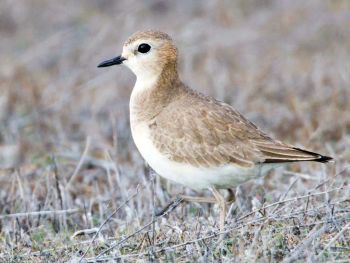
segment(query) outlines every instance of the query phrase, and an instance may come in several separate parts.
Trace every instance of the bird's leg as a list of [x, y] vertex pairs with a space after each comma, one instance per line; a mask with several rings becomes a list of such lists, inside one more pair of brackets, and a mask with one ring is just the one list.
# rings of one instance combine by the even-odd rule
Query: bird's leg
[[215, 198], [211, 197], [198, 197], [192, 196], [180, 195], [180, 196], [183, 200], [184, 201], [189, 202], [206, 203], [217, 203], [217, 200]]
[[174, 199], [164, 208], [155, 214], [157, 215], [155, 216], [160, 216], [162, 215], [170, 209], [172, 210], [180, 204], [180, 203], [184, 202], [188, 202], [207, 203], [217, 203], [217, 201], [215, 198], [211, 197], [200, 197], [181, 195], [179, 195]]
[[226, 214], [226, 209], [227, 211], [226, 205], [226, 201], [225, 199], [215, 187], [210, 187], [209, 190], [211, 191], [215, 198], [217, 203], [219, 204], [220, 210], [220, 219], [219, 223], [220, 231], [224, 230]]
[[227, 203], [231, 203], [235, 202], [235, 192], [231, 189], [227, 189], [228, 193], [229, 193], [227, 197], [226, 196], [226, 201]]
[[[214, 198], [212, 197], [200, 197], [183, 195], [179, 195], [174, 199], [164, 208], [158, 212], [157, 211], [156, 216], [159, 216], [163, 214], [170, 209], [172, 210], [174, 205], [178, 206], [180, 203], [185, 202], [207, 203], [209, 203], [214, 204], [219, 202], [220, 210], [221, 212], [223, 206], [224, 208], [223, 215], [220, 214], [220, 218], [222, 217], [225, 219], [219, 219], [224, 222], [225, 221], [226, 209], [226, 202], [229, 203], [234, 202], [235, 198], [234, 192], [230, 189], [228, 189], [229, 193], [229, 195], [226, 199], [215, 189], [216, 193], [220, 196], [219, 200], [223, 199], [224, 204], [222, 206], [220, 203], [221, 203], [213, 192], [213, 190], [210, 191], [214, 194]], [[221, 224], [220, 227], [221, 229]]]

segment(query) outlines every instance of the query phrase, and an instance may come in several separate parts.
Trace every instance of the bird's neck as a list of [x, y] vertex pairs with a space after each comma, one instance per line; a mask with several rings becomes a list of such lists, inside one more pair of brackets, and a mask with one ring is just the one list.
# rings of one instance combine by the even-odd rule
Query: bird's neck
[[171, 102], [178, 93], [178, 90], [181, 85], [179, 85], [181, 82], [178, 76], [176, 63], [170, 63], [165, 65], [159, 74], [155, 74], [149, 75], [138, 76], [134, 87], [131, 95], [130, 104], [130, 112], [132, 119], [136, 119], [139, 121], [146, 121], [151, 120], [157, 116], [162, 110], [165, 107]]

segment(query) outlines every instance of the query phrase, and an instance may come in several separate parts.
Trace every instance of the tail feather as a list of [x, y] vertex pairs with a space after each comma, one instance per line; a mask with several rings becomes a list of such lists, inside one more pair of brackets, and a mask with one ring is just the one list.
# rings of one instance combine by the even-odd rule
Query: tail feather
[[314, 161], [324, 163], [326, 163], [331, 161], [334, 159], [331, 157], [325, 156], [317, 153], [311, 152], [303, 149], [297, 148], [293, 148], [295, 149], [308, 154], [315, 156], [315, 159], [311, 160]]
[[[267, 154], [266, 158], [264, 162], [265, 163], [280, 163], [293, 162], [310, 161], [314, 161], [322, 163], [326, 163], [332, 161], [333, 159], [332, 157], [324, 156], [320, 154], [294, 147], [292, 148], [295, 152], [295, 154], [287, 156], [282, 154], [270, 154], [272, 153]], [[301, 153], [305, 154], [302, 158], [299, 154]]]

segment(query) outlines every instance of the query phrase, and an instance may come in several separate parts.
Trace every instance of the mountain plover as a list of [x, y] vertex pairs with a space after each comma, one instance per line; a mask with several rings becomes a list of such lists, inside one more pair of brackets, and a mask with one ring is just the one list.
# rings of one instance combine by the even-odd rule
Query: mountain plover
[[[126, 65], [135, 74], [137, 79], [130, 98], [130, 119], [132, 135], [135, 143], [142, 156], [153, 169], [161, 176], [194, 189], [209, 189], [215, 197], [205, 201], [209, 202], [213, 200], [219, 203], [220, 211], [220, 228], [224, 226], [226, 210], [226, 201], [217, 189], [228, 189], [239, 185], [250, 180], [264, 175], [268, 170], [284, 163], [304, 161], [313, 161], [325, 163], [333, 158], [288, 145], [272, 138], [244, 117], [231, 106], [195, 91], [188, 87], [179, 79], [177, 67], [178, 61], [178, 54], [177, 49], [171, 38], [166, 33], [155, 31], [144, 31], [133, 34], [124, 44], [122, 54], [112, 59], [103, 62], [97, 67], [105, 67], [122, 64]], [[187, 197], [188, 200], [200, 201], [200, 198]]]

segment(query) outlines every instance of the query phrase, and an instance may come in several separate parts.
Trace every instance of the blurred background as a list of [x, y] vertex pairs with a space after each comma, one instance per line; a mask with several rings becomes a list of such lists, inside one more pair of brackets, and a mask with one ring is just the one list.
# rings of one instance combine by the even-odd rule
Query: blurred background
[[[7, 246], [13, 248], [15, 232], [31, 237], [31, 228], [37, 231], [43, 226], [52, 225], [52, 233], [59, 233], [61, 228], [71, 233], [79, 229], [97, 226], [106, 215], [140, 183], [147, 183], [151, 177], [131, 138], [129, 126], [128, 104], [135, 77], [125, 67], [97, 68], [97, 63], [120, 54], [124, 42], [135, 30], [156, 29], [169, 33], [178, 46], [180, 55], [180, 74], [183, 81], [193, 88], [232, 105], [267, 132], [288, 143], [335, 157], [334, 174], [343, 170], [350, 156], [350, 1], [252, 0], [224, 1], [196, 0], [166, 1], [157, 0], [137, 1], [87, 0], [83, 1], [69, 0], [54, 1], [32, 0], [21, 1], [1, 0], [0, 8], [0, 214], [85, 207], [88, 213], [49, 218], [36, 223], [38, 219], [22, 219], [16, 223], [4, 220], [0, 226], [1, 236], [8, 239]], [[151, 190], [149, 186], [114, 223], [121, 225], [135, 216], [133, 211], [137, 211], [138, 224], [151, 216]], [[296, 188], [300, 194], [325, 177], [325, 166], [303, 164], [289, 167], [290, 171], [310, 175], [313, 180], [299, 180]], [[174, 193], [187, 190], [156, 178], [157, 204], [164, 205]], [[271, 199], [289, 186], [291, 177], [282, 176], [271, 175], [270, 183], [262, 182], [271, 191]], [[50, 239], [51, 233], [44, 232], [42, 241]], [[336, 179], [343, 182], [350, 173], [346, 173]], [[27, 241], [32, 247], [34, 241], [29, 237]]]

